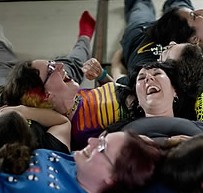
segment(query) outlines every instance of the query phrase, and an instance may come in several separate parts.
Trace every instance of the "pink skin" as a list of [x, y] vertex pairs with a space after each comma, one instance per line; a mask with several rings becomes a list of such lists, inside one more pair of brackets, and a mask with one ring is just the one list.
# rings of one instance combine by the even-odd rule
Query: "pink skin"
[[90, 80], [93, 80], [98, 77], [102, 74], [102, 69], [101, 64], [96, 60], [98, 59], [92, 58], [88, 60], [83, 64], [83, 68], [82, 69], [85, 77]]
[[203, 46], [203, 9], [200, 9], [193, 11], [189, 9], [181, 9], [179, 12], [181, 16], [182, 16], [187, 19], [188, 23], [190, 27], [194, 27], [196, 32], [190, 40], [191, 43], [198, 43], [202, 48]]
[[66, 83], [64, 82], [60, 73], [56, 68], [55, 71], [52, 73], [47, 82], [45, 85], [45, 89], [46, 89], [49, 95], [48, 99], [50, 100], [53, 105], [54, 109], [60, 113], [64, 114], [65, 113], [70, 109], [72, 108], [75, 102], [75, 97], [78, 91], [79, 87], [79, 86], [76, 82], [72, 80]]
[[[63, 67], [63, 63], [55, 63], [54, 68], [55, 66], [55, 68], [52, 73], [47, 80], [45, 86], [48, 96], [48, 98], [53, 105], [54, 109], [58, 112], [62, 114], [66, 113], [70, 108], [72, 108], [75, 101], [75, 97], [78, 91], [79, 87], [78, 83], [71, 79], [71, 80], [67, 82], [63, 82], [65, 78], [68, 78], [65, 71]], [[40, 71], [40, 77], [44, 83], [45, 79], [46, 80], [48, 73], [48, 61], [44, 60], [37, 60], [33, 61], [32, 66]]]
[[146, 69], [142, 68], [139, 73], [136, 82], [136, 91], [139, 103], [139, 104], [143, 109], [145, 113], [146, 117], [153, 116], [166, 116], [173, 117], [173, 100], [176, 95], [175, 91], [171, 84], [170, 80], [164, 71], [158, 68]]
[[171, 41], [167, 47], [167, 49], [163, 51], [161, 55], [160, 56], [159, 61], [163, 62], [167, 60], [165, 59], [172, 59], [177, 61], [177, 59], [178, 61], [181, 55], [181, 53], [183, 49], [188, 43], [183, 43], [179, 44], [175, 43], [177, 42]]
[[[105, 183], [112, 183], [111, 174], [112, 165], [109, 163], [103, 153], [98, 152], [97, 148], [99, 143], [99, 139], [97, 138], [89, 138], [88, 143], [88, 144], [83, 150], [77, 151], [76, 151], [74, 155], [74, 159], [75, 159], [78, 171], [77, 174], [77, 178], [81, 185], [89, 192], [97, 192], [95, 190]], [[113, 164], [114, 164], [115, 161], [121, 149], [124, 144], [125, 138], [125, 133], [123, 132], [117, 132], [109, 134], [108, 134], [105, 138], [107, 145], [106, 149], [104, 150], [106, 155], [107, 155]]]

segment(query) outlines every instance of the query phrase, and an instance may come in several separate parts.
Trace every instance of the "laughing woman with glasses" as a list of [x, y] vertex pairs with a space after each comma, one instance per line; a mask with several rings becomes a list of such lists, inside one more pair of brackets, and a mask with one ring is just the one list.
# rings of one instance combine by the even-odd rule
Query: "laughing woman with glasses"
[[[87, 192], [92, 193], [105, 193], [110, 192], [114, 193], [136, 191], [148, 184], [154, 174], [156, 166], [161, 156], [158, 146], [151, 141], [146, 140], [128, 131], [124, 132], [118, 132], [102, 135], [98, 138], [90, 138], [86, 147], [79, 151], [74, 152], [73, 155], [69, 155], [55, 151], [42, 149], [38, 149], [32, 152], [32, 156], [25, 154], [20, 160], [20, 151], [16, 152], [13, 152], [12, 156], [8, 156], [13, 146], [11, 144], [15, 142], [21, 143], [25, 146], [30, 146], [28, 141], [23, 142], [24, 138], [18, 138], [17, 135], [12, 137], [15, 139], [11, 141], [5, 141], [0, 148], [0, 171], [1, 169], [0, 177], [1, 181], [0, 192], [10, 192], [14, 193], [27, 192], [33, 193], [42, 191], [46, 193], [50, 192], [57, 193], [74, 192], [83, 193]], [[27, 131], [27, 135], [31, 138], [30, 129], [25, 125], [21, 125], [22, 129], [19, 129], [15, 132], [23, 132]], [[25, 160], [18, 167], [15, 157], [20, 161]], [[15, 121], [20, 121], [20, 119], [24, 119], [18, 115]], [[3, 138], [8, 140], [8, 135]], [[3, 115], [0, 113], [0, 120]], [[20, 171], [16, 168], [20, 167]], [[2, 131], [4, 127], [0, 128]]]
[[77, 150], [85, 147], [87, 143], [87, 139], [92, 136], [98, 136], [108, 125], [118, 121], [127, 116], [127, 110], [120, 105], [116, 99], [116, 85], [112, 82], [106, 84], [100, 87], [92, 89], [79, 89], [79, 85], [64, 71], [64, 63], [52, 61], [44, 61], [39, 63], [39, 61], [31, 61], [29, 62], [25, 62], [15, 66], [11, 73], [3, 90], [1, 96], [3, 104], [11, 106], [19, 105], [23, 105], [31, 107], [44, 108], [50, 108], [67, 117], [71, 122], [72, 127], [71, 147], [72, 150]]
[[[71, 80], [69, 77], [73, 78], [77, 83], [72, 87], [73, 91], [78, 90], [78, 84], [80, 84], [83, 78], [83, 74], [82, 67], [84, 62], [89, 59], [91, 55], [90, 44], [94, 31], [96, 22], [94, 18], [90, 14], [88, 11], [84, 11], [80, 17], [79, 26], [79, 30], [78, 39], [74, 47], [69, 54], [65, 56], [57, 57], [54, 61], [42, 60], [37, 60], [31, 61], [34, 65], [44, 67], [45, 74], [37, 72], [35, 69], [35, 73], [30, 69], [26, 70], [27, 63], [26, 61], [24, 66], [20, 69], [14, 69], [14, 73], [19, 74], [21, 69], [25, 73], [23, 79], [16, 78], [11, 77], [11, 81], [6, 82], [4, 79], [8, 77], [4, 71], [9, 72], [13, 70], [16, 66], [16, 60], [4, 70], [5, 69], [0, 69], [2, 75], [0, 78], [1, 91], [6, 88], [10, 88], [6, 91], [13, 94], [6, 94], [6, 101], [1, 96], [1, 105], [5, 104], [14, 106], [15, 105], [21, 105], [24, 101], [28, 101], [27, 105], [31, 104], [35, 104], [34, 107], [36, 106], [44, 108], [51, 107], [50, 103], [46, 100], [48, 96], [52, 94], [48, 92], [44, 93], [44, 86], [49, 79], [55, 69], [60, 70], [62, 65], [64, 69], [61, 74], [67, 82]], [[58, 125], [64, 124], [64, 119], [69, 121], [67, 117], [61, 115], [50, 111], [52, 114], [46, 113], [41, 117], [47, 116], [48, 118], [46, 124], [39, 124], [31, 117], [32, 121], [30, 121], [33, 132], [36, 132], [37, 139], [41, 142], [39, 147], [44, 148], [52, 149], [68, 153], [70, 149], [69, 144], [67, 140], [70, 136], [70, 131], [69, 127], [64, 127], [64, 129], [57, 129]], [[68, 102], [68, 106], [71, 106], [70, 110], [76, 105], [75, 98]], [[7, 50], [13, 53], [10, 49], [2, 49], [2, 59]], [[8, 57], [4, 57], [4, 63], [8, 62]], [[39, 78], [39, 76], [43, 78], [43, 83]], [[50, 127], [55, 122], [55, 127]], [[21, 88], [18, 87], [18, 82], [21, 86]], [[48, 66], [44, 66], [44, 64], [48, 64]], [[5, 68], [3, 64], [1, 68]], [[0, 42], [0, 43], [5, 44], [5, 42]], [[62, 120], [60, 121], [55, 121], [53, 120]], [[25, 93], [25, 90], [29, 92]], [[30, 84], [27, 83], [30, 81]]]

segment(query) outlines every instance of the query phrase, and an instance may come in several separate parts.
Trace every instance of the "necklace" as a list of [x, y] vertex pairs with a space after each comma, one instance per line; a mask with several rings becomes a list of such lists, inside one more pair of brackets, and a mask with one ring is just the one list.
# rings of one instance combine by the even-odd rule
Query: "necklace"
[[68, 109], [65, 115], [68, 117], [70, 116], [70, 114], [76, 110], [81, 99], [81, 96], [77, 95], [75, 98], [74, 104], [73, 104], [72, 108]]

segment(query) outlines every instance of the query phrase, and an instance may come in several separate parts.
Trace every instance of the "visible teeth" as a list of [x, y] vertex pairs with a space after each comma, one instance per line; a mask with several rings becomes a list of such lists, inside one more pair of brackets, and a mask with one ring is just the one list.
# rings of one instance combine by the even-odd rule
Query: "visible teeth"
[[147, 89], [147, 95], [155, 93], [160, 91], [160, 89], [158, 87], [154, 86], [149, 86]]
[[85, 157], [89, 158], [89, 155], [86, 149], [82, 149], [84, 150], [82, 151], [85, 156]]

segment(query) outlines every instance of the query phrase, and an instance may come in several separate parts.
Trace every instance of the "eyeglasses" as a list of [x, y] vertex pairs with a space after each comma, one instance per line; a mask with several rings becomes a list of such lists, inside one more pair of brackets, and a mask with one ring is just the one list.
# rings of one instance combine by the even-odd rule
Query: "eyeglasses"
[[170, 47], [170, 45], [166, 46], [163, 47], [162, 45], [158, 44], [157, 43], [156, 47], [150, 49], [154, 56], [155, 55], [161, 55], [163, 51], [168, 50]]
[[44, 86], [51, 75], [54, 71], [55, 70], [55, 66], [56, 62], [54, 61], [48, 61], [48, 63], [47, 70], [48, 68], [47, 76], [44, 82]]
[[[169, 50], [170, 50], [170, 48], [171, 48], [178, 43], [174, 42], [170, 42], [170, 44], [161, 48], [160, 52], [159, 56], [160, 54], [160, 58], [156, 61], [161, 62], [163, 62], [162, 56], [163, 58], [162, 53], [167, 50]], [[169, 55], [169, 51], [168, 51], [168, 53]]]
[[203, 18], [203, 16], [199, 14], [195, 13], [197, 12], [191, 11], [190, 13], [190, 17], [194, 20], [198, 17]]
[[108, 162], [112, 165], [110, 166], [113, 166], [113, 163], [112, 162], [105, 152], [106, 147], [107, 149], [107, 144], [105, 138], [108, 133], [107, 132], [103, 132], [99, 137], [99, 142], [97, 147], [97, 151], [103, 154]]

